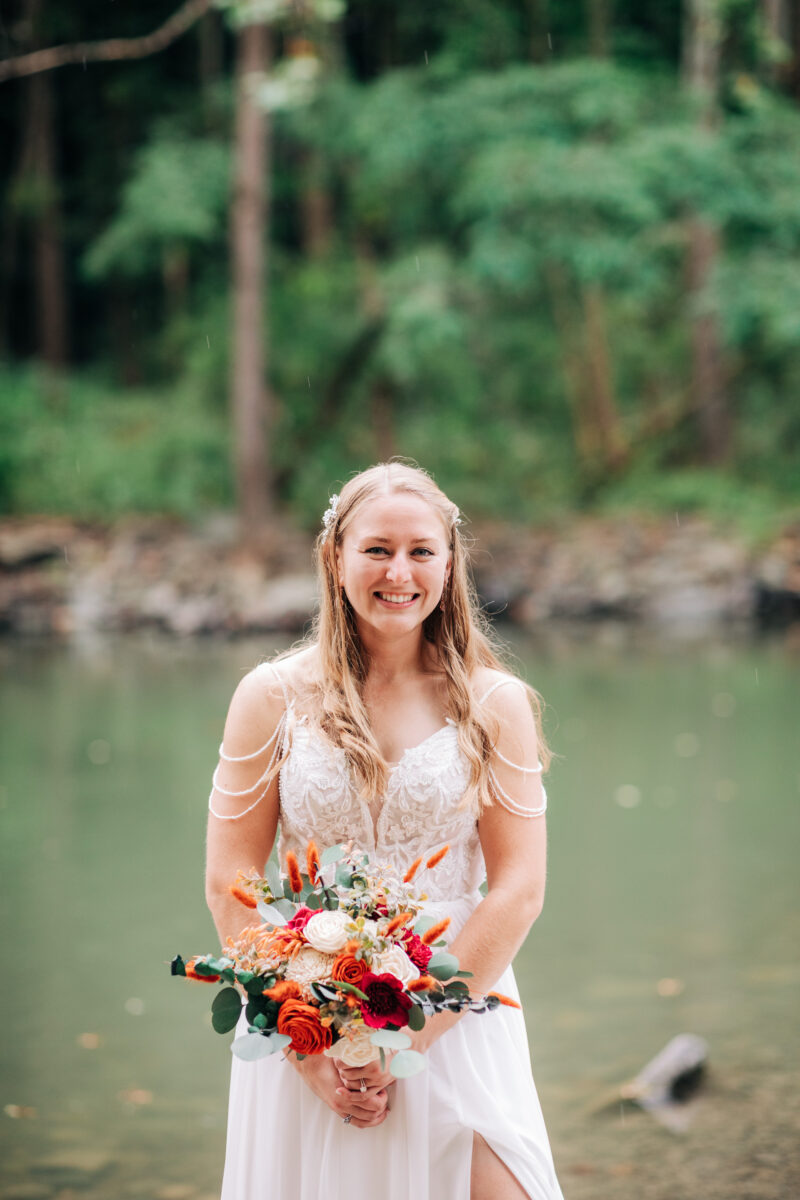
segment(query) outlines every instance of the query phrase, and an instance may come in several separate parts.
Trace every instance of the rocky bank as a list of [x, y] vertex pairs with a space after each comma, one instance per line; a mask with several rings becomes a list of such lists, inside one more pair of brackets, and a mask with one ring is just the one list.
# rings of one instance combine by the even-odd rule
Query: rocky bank
[[[162, 518], [131, 518], [107, 527], [63, 518], [22, 518], [0, 520], [0, 629], [4, 634], [69, 637], [95, 631], [116, 632], [153, 628], [179, 637], [301, 631], [315, 609], [310, 536], [279, 522], [268, 530], [257, 552], [238, 544], [232, 519], [220, 515], [193, 526]], [[535, 628], [552, 620], [590, 621], [610, 617], [664, 629], [800, 625], [800, 519], [786, 526], [767, 542], [755, 547], [735, 532], [701, 518], [675, 515], [674, 519], [585, 517], [558, 526], [518, 527], [489, 522], [473, 528], [473, 571], [480, 595], [489, 611], [524, 628]]]

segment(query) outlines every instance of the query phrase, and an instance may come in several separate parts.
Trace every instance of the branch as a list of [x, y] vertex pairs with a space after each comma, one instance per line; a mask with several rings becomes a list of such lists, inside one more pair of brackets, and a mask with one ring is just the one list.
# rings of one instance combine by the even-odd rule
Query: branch
[[26, 54], [0, 60], [0, 82], [34, 74], [69, 64], [144, 58], [164, 49], [185, 32], [210, 9], [212, 0], [187, 0], [184, 4], [156, 30], [142, 37], [109, 39], [104, 41], [64, 45], [42, 49]]

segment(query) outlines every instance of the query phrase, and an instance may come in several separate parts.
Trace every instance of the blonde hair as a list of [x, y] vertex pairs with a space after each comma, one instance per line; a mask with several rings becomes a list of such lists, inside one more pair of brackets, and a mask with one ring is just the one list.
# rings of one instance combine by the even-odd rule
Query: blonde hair
[[[384, 795], [388, 781], [388, 766], [376, 741], [363, 698], [363, 688], [368, 672], [368, 661], [358, 634], [355, 614], [339, 583], [336, 553], [351, 522], [361, 508], [375, 498], [401, 492], [423, 499], [441, 518], [449, 540], [451, 567], [440, 603], [426, 619], [422, 630], [426, 639], [434, 648], [447, 681], [448, 713], [457, 725], [459, 744], [471, 771], [464, 803], [479, 809], [492, 803], [488, 766], [499, 734], [499, 722], [474, 699], [471, 682], [474, 671], [481, 667], [507, 671], [477, 601], [469, 571], [469, 552], [457, 509], [424, 469], [394, 460], [371, 467], [346, 482], [315, 544], [320, 606], [308, 644], [316, 644], [320, 665], [309, 696], [314, 717], [331, 742], [345, 751], [363, 798], [371, 800]], [[541, 728], [542, 698], [526, 684], [538, 735], [539, 756], [546, 771], [551, 755]]]

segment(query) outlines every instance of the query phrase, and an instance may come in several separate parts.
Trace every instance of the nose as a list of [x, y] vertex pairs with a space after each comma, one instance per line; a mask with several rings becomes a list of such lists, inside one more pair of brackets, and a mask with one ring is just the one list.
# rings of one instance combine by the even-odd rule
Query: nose
[[387, 564], [386, 571], [387, 580], [395, 583], [399, 583], [409, 579], [411, 574], [409, 564], [405, 556], [401, 554], [395, 554]]

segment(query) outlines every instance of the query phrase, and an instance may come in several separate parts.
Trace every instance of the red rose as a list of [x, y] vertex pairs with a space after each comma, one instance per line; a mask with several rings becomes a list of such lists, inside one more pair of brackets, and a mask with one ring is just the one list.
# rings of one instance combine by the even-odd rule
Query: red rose
[[380, 1029], [389, 1024], [400, 1026], [408, 1024], [408, 1012], [413, 1001], [404, 993], [403, 986], [395, 976], [388, 973], [376, 974], [366, 972], [361, 982], [360, 989], [368, 998], [361, 1001], [361, 1010], [365, 1024], [373, 1028]]
[[421, 940], [419, 936], [410, 931], [406, 931], [403, 936], [404, 948], [409, 958], [421, 971], [425, 972], [433, 954], [432, 949]]
[[315, 915], [313, 910], [304, 905], [298, 908], [296, 914], [287, 922], [285, 928], [292, 929], [302, 930], [305, 926], [312, 915]]

